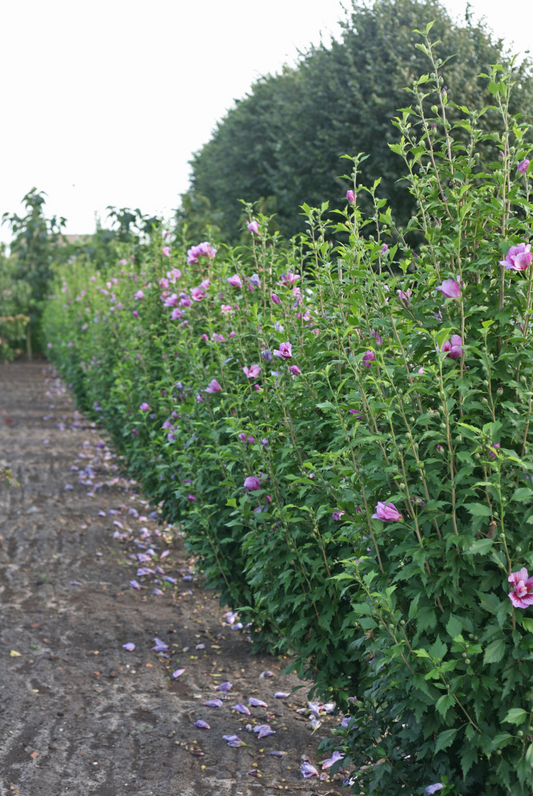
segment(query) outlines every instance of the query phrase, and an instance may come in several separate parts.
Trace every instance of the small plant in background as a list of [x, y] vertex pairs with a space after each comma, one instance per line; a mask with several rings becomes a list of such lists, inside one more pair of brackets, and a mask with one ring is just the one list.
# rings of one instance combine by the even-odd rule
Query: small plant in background
[[[201, 560], [207, 581], [251, 628], [252, 642], [294, 655], [294, 668], [345, 714], [328, 748], [327, 768], [347, 771], [355, 793], [525, 795], [532, 793], [533, 769], [533, 586], [533, 438], [533, 349], [530, 345], [533, 273], [530, 234], [529, 129], [509, 111], [514, 72], [496, 67], [484, 79], [494, 101], [490, 108], [471, 109], [451, 104], [427, 26], [419, 46], [431, 65], [412, 87], [413, 106], [395, 120], [402, 140], [391, 148], [404, 160], [417, 211], [402, 229], [379, 194], [379, 179], [371, 189], [360, 188], [362, 156], [355, 157], [346, 206], [334, 224], [326, 220], [327, 202], [317, 209], [302, 205], [309, 232], [284, 245], [267, 218], [245, 204], [248, 245], [234, 249], [154, 235], [140, 263], [126, 255], [99, 273], [76, 262], [59, 269], [55, 297], [44, 313], [49, 350], [87, 412], [108, 429], [133, 472], [170, 520], [182, 523], [189, 549]], [[362, 191], [373, 209], [367, 217], [360, 212]], [[494, 156], [481, 167], [479, 149]], [[491, 133], [478, 123], [490, 113]]]
[[27, 336], [27, 353], [31, 359], [32, 343], [40, 345], [40, 320], [43, 303], [47, 295], [49, 282], [52, 274], [51, 270], [54, 246], [58, 243], [60, 234], [67, 220], [55, 216], [49, 219], [44, 216], [45, 193], [34, 188], [22, 199], [27, 214], [23, 215], [3, 213], [2, 223], [9, 225], [14, 235], [10, 248], [14, 264], [14, 274], [19, 294], [27, 295], [27, 302], [23, 313], [30, 316], [30, 325]]
[[11, 470], [7, 468], [0, 466], [0, 483], [4, 483], [8, 487], [19, 487], [20, 485], [13, 476]]
[[3, 245], [0, 249], [0, 360], [9, 361], [13, 359], [25, 349], [27, 350], [28, 340], [28, 332], [30, 319], [28, 315], [31, 296], [31, 287], [25, 280], [18, 278], [18, 264], [15, 256], [7, 256]]

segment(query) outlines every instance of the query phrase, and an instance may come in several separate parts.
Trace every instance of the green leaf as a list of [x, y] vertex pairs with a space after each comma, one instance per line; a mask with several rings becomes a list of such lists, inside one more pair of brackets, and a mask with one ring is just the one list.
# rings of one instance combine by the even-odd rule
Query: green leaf
[[[453, 742], [460, 728], [453, 728], [441, 732], [437, 738], [434, 754], [436, 754], [440, 751], [450, 746]], [[437, 709], [439, 703], [444, 699], [451, 699], [453, 703], [453, 697], [449, 695], [440, 699], [437, 704]]]
[[409, 619], [413, 619], [416, 616], [418, 608], [418, 604], [420, 599], [420, 593], [418, 593], [415, 598], [415, 599], [411, 601], [409, 608], [408, 617]]
[[418, 611], [416, 619], [417, 629], [420, 632], [429, 629], [435, 628], [437, 621], [436, 612], [429, 606], [422, 606]]
[[521, 622], [522, 625], [527, 632], [533, 633], [533, 619], [528, 617], [522, 617]]
[[492, 740], [491, 745], [491, 749], [496, 749], [506, 745], [508, 742], [513, 740], [513, 736], [506, 732], [500, 732], [495, 735]]
[[496, 613], [501, 604], [501, 600], [498, 596], [491, 592], [490, 593], [486, 593], [478, 591], [477, 593], [481, 606], [487, 611], [491, 613]]
[[463, 626], [460, 620], [456, 617], [452, 615], [449, 620], [446, 626], [446, 630], [453, 640], [462, 633]]
[[461, 751], [461, 765], [464, 778], [472, 766], [477, 760], [478, 754], [478, 750], [474, 744], [470, 743], [465, 745]]
[[229, 499], [228, 499], [225, 505], [228, 507], [237, 508], [236, 498], [231, 498]]
[[507, 715], [504, 720], [505, 722], [513, 724], [519, 725], [523, 723], [527, 720], [528, 716], [527, 711], [521, 708], [513, 708], [508, 711]]
[[484, 664], [496, 663], [502, 660], [503, 656], [504, 656], [506, 644], [504, 639], [500, 638], [492, 642], [487, 646], [484, 657]]
[[445, 656], [448, 650], [447, 645], [438, 637], [437, 639], [429, 649], [430, 656], [435, 659], [442, 660]]
[[472, 515], [477, 516], [491, 516], [492, 512], [489, 506], [479, 503], [469, 503], [464, 506]]
[[530, 500], [533, 496], [533, 490], [527, 487], [522, 487], [517, 489], [516, 489], [511, 498], [512, 501], [521, 501]]
[[490, 551], [494, 543], [494, 540], [489, 538], [484, 538], [475, 541], [466, 551], [469, 554], [487, 555]]
[[365, 603], [357, 603], [353, 605], [353, 609], [354, 613], [364, 615], [372, 615], [372, 608], [369, 604]]

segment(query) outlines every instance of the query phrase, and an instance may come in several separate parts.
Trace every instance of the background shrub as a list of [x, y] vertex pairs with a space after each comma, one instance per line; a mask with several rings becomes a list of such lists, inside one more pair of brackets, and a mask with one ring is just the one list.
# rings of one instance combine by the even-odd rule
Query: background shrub
[[[178, 218], [194, 234], [202, 234], [205, 223], [215, 224], [222, 239], [234, 243], [240, 240], [243, 213], [240, 199], [256, 202], [263, 213], [277, 213], [271, 225], [289, 237], [307, 229], [298, 207], [304, 202], [318, 207], [326, 196], [332, 210], [344, 207], [345, 184], [341, 178], [343, 154], [363, 151], [369, 154], [361, 179], [369, 188], [377, 178], [381, 180], [380, 195], [388, 200], [398, 223], [406, 224], [417, 206], [404, 178], [409, 175], [404, 162], [390, 151], [389, 144], [400, 142], [399, 132], [389, 123], [398, 110], [411, 102], [404, 88], [426, 71], [425, 55], [414, 47], [418, 40], [413, 31], [434, 20], [434, 37], [440, 40], [436, 51], [443, 60], [449, 58], [446, 70], [446, 86], [453, 97], [460, 93], [462, 105], [480, 108], [491, 103], [487, 79], [479, 75], [490, 71], [490, 64], [511, 62], [503, 51], [502, 41], [494, 38], [483, 23], [474, 24], [467, 14], [463, 24], [453, 22], [446, 8], [436, 0], [376, 0], [372, 4], [352, 2], [338, 41], [310, 48], [294, 67], [285, 67], [280, 74], [263, 77], [253, 85], [249, 94], [235, 104], [216, 128], [212, 138], [192, 157], [191, 189], [184, 195]], [[520, 68], [520, 79], [511, 102], [511, 111], [531, 114], [533, 89], [526, 61]], [[497, 129], [497, 116], [488, 111], [478, 122], [485, 132]], [[478, 151], [484, 162], [489, 163], [494, 155], [490, 140], [479, 144]], [[460, 120], [461, 113], [451, 106], [447, 107], [450, 121]], [[372, 208], [364, 195], [359, 198], [368, 214]], [[431, 115], [430, 103], [425, 110]]]

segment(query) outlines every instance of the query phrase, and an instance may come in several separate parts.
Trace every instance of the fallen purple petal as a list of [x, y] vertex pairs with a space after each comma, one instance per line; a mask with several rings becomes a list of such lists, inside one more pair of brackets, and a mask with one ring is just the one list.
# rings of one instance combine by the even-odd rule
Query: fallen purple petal
[[124, 650], [131, 652], [135, 650], [135, 644], [131, 642], [125, 643], [127, 644], [122, 645]]
[[171, 677], [173, 680], [177, 679], [184, 673], [185, 669], [177, 669], [172, 673]]
[[225, 692], [229, 691], [232, 687], [232, 683], [228, 681], [226, 681], [217, 686], [215, 690]]
[[270, 735], [275, 734], [276, 731], [271, 729], [270, 725], [266, 724], [264, 725], [260, 725], [254, 728], [254, 732], [258, 732], [258, 738], [262, 738]]
[[239, 747], [246, 744], [236, 735], [223, 735], [223, 739], [227, 741], [227, 745], [231, 747]]
[[129, 586], [138, 590], [142, 589], [141, 588], [140, 584], [135, 580], [131, 580], [133, 581], [130, 581]]
[[274, 675], [271, 671], [267, 670], [265, 670], [258, 676], [262, 678], [269, 677], [273, 677]]
[[222, 707], [223, 703], [222, 700], [218, 699], [214, 699], [206, 701], [202, 704], [209, 707], [214, 707], [218, 708]]
[[285, 751], [279, 751], [275, 750], [277, 751], [272, 751], [268, 754], [271, 756], [281, 757], [287, 755], [287, 752]]
[[313, 765], [308, 762], [304, 762], [301, 767], [301, 772], [304, 778], [309, 778], [313, 776], [319, 776], [319, 772], [317, 770]]
[[268, 707], [267, 703], [261, 700], [257, 699], [253, 697], [250, 697], [249, 700], [248, 704], [253, 707]]
[[168, 650], [168, 646], [167, 644], [157, 637], [154, 638], [155, 644], [153, 648], [151, 649], [157, 652], [164, 651]]
[[247, 715], [251, 715], [250, 711], [246, 706], [241, 703], [237, 703], [236, 705], [231, 708], [231, 709], [243, 714]]
[[199, 721], [194, 722], [194, 726], [205, 729], [210, 729], [210, 725], [206, 722], [202, 720], [197, 720]]
[[290, 692], [275, 691], [274, 698], [280, 699], [284, 699], [289, 697], [290, 696]]

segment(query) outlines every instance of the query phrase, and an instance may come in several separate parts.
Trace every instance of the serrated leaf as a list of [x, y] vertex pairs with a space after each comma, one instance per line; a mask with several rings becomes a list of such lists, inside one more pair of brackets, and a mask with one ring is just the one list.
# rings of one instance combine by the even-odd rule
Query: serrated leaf
[[462, 633], [463, 626], [460, 620], [456, 617], [452, 615], [449, 620], [446, 626], [446, 630], [453, 640]]
[[519, 725], [523, 723], [527, 720], [528, 714], [524, 709], [520, 708], [513, 708], [508, 711], [507, 715], [503, 721], [514, 724]]
[[527, 487], [523, 487], [516, 489], [511, 498], [512, 501], [524, 501], [533, 498], [533, 490]]
[[408, 617], [409, 619], [413, 619], [416, 616], [418, 608], [418, 605], [420, 597], [420, 593], [418, 593], [415, 598], [411, 603], [409, 608]]
[[466, 551], [469, 554], [487, 555], [490, 551], [494, 543], [494, 540], [489, 538], [484, 538], [475, 541]]
[[484, 609], [491, 613], [496, 613], [501, 604], [501, 599], [491, 592], [489, 593], [477, 592], [478, 597], [481, 605]]
[[478, 751], [474, 745], [471, 743], [463, 747], [461, 754], [461, 765], [464, 778], [472, 766], [476, 762], [478, 755]]
[[438, 637], [437, 639], [429, 649], [430, 655], [435, 659], [442, 660], [446, 654], [448, 650], [447, 645]]
[[463, 506], [474, 516], [491, 516], [492, 512], [489, 506], [479, 503], [470, 503]]
[[500, 638], [492, 642], [487, 646], [484, 657], [484, 664], [496, 663], [502, 660], [505, 652], [505, 646], [506, 648], [505, 640]]
[[355, 603], [352, 608], [354, 613], [364, 615], [372, 615], [372, 610], [371, 606], [366, 603]]
[[500, 732], [495, 735], [492, 740], [491, 745], [491, 749], [496, 749], [505, 746], [508, 742], [513, 740], [513, 736], [509, 733], [505, 732]]
[[[455, 737], [459, 730], [459, 728], [453, 728], [444, 731], [440, 733], [438, 737], [436, 742], [434, 754], [441, 750], [445, 749], [452, 744]], [[439, 701], [440, 703], [442, 699], [452, 699], [452, 703], [454, 698], [448, 695], [446, 697], [442, 697]], [[438, 708], [438, 702], [437, 705]]]
[[437, 621], [436, 613], [430, 606], [422, 606], [418, 611], [416, 619], [417, 629], [420, 633], [421, 632], [427, 629], [432, 629], [436, 627]]
[[522, 625], [527, 632], [533, 633], [533, 619], [531, 618], [526, 617], [522, 617], [521, 622]]

